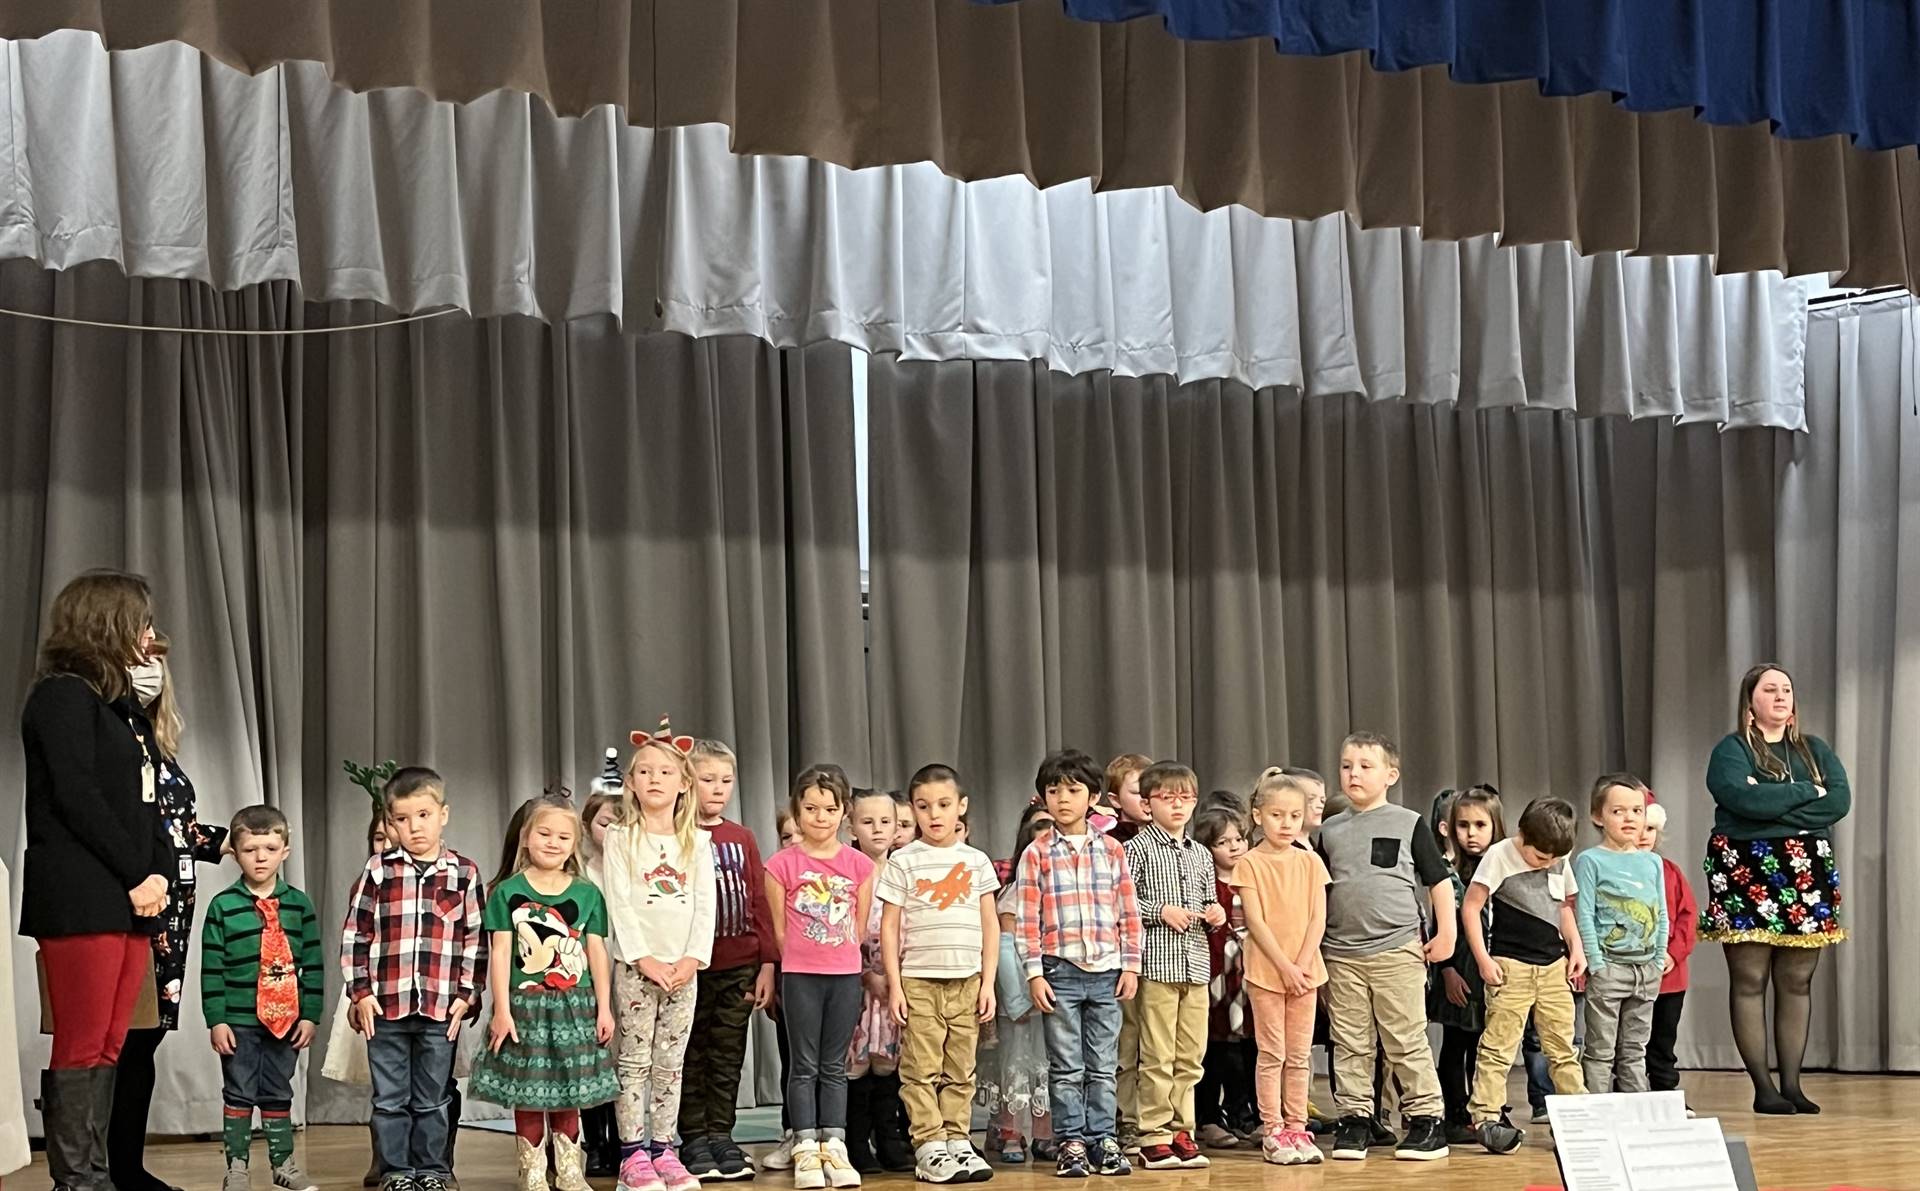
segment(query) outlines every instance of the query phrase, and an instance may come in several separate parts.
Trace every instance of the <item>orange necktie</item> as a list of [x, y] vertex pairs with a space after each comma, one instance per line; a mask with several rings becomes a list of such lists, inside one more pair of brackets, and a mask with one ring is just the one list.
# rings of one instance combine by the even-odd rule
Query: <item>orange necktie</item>
[[261, 898], [256, 900], [262, 921], [259, 973], [257, 991], [257, 1017], [275, 1038], [284, 1038], [298, 1021], [298, 993], [295, 967], [288, 939], [281, 923], [277, 898]]

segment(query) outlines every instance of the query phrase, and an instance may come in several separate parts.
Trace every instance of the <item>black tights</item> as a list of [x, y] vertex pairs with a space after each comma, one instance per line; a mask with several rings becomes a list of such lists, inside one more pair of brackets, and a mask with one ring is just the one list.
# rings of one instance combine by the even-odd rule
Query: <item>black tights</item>
[[157, 1191], [168, 1186], [144, 1170], [144, 1152], [151, 1102], [156, 1080], [156, 1051], [168, 1032], [158, 1027], [129, 1029], [118, 1063], [108, 1133], [108, 1152], [111, 1182], [118, 1191]]
[[[1818, 1113], [1820, 1108], [1806, 1097], [1801, 1088], [1801, 1072], [1809, 1033], [1811, 983], [1822, 949], [1781, 947], [1760, 943], [1726, 944], [1725, 952], [1730, 978], [1730, 1012], [1736, 1044], [1755, 1090], [1754, 1111], [1773, 1114]], [[1776, 1090], [1769, 1070], [1766, 1025], [1766, 993], [1770, 979], [1774, 993], [1773, 1042], [1779, 1069], [1779, 1084]]]

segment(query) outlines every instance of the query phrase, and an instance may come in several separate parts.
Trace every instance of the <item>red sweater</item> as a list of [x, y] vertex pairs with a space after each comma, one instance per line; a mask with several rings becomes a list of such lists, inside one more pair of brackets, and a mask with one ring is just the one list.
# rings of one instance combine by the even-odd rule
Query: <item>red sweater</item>
[[739, 824], [724, 820], [701, 828], [709, 833], [714, 851], [716, 891], [716, 910], [713, 946], [709, 969], [716, 972], [751, 965], [777, 962], [770, 908], [766, 898], [764, 872], [753, 834]]
[[1694, 896], [1684, 872], [1669, 859], [1663, 858], [1666, 900], [1669, 918], [1668, 954], [1672, 957], [1675, 966], [1662, 979], [1660, 994], [1686, 990], [1688, 986], [1688, 960], [1696, 944], [1698, 910]]

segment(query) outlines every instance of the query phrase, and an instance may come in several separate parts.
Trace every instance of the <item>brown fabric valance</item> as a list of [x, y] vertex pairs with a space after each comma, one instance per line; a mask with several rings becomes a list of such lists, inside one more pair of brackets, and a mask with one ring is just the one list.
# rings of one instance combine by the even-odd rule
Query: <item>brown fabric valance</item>
[[1684, 111], [1634, 115], [1597, 96], [1545, 99], [1534, 84], [1456, 85], [1438, 67], [1392, 75], [1373, 71], [1361, 57], [1281, 57], [1269, 42], [1182, 43], [1154, 22], [1076, 23], [1047, 1], [991, 6], [964, 0], [466, 0], [451, 6], [413, 0], [17, 0], [0, 7], [0, 38], [30, 38], [60, 27], [92, 29], [116, 50], [176, 39], [248, 71], [293, 58], [323, 61], [338, 84], [357, 90], [408, 84], [457, 102], [503, 87], [541, 94], [563, 115], [612, 102], [643, 126], [728, 123], [737, 152], [799, 154], [854, 167], [931, 160], [961, 179], [1023, 174], [1044, 186], [1089, 177], [1100, 190], [1169, 184], [1201, 209], [1237, 203], [1265, 214], [1306, 219], [1345, 209], [1366, 226], [1417, 226], [1434, 239], [1500, 232], [1510, 244], [1569, 240], [1582, 250], [1715, 255], [1720, 271], [1840, 272], [1848, 285], [1920, 284], [1920, 159], [1913, 150], [1862, 152], [1839, 137], [1781, 141], [1766, 126], [1708, 127]]

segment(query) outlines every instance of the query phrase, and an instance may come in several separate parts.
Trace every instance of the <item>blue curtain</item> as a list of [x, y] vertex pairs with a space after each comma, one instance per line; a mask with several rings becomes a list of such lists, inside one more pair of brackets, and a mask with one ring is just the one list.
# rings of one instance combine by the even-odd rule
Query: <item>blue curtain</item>
[[1392, 71], [1441, 64], [1461, 83], [1537, 79], [1543, 92], [1557, 97], [1608, 91], [1636, 112], [1691, 108], [1709, 123], [1735, 125], [1771, 121], [1779, 135], [1796, 138], [1846, 133], [1867, 149], [1892, 148], [1920, 143], [1920, 0], [1062, 0], [1072, 18], [1107, 22], [1158, 16], [1176, 37], [1193, 40], [1273, 38], [1282, 53], [1321, 56], [1364, 49], [1377, 69]]

